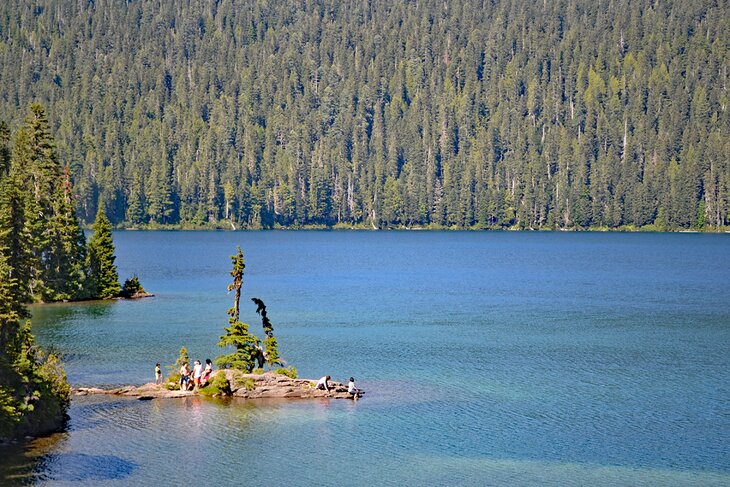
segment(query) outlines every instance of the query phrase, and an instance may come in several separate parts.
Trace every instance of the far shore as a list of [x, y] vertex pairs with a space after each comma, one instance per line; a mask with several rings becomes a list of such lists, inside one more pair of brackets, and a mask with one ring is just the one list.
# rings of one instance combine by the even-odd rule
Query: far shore
[[303, 225], [287, 227], [276, 225], [272, 227], [232, 227], [226, 222], [219, 225], [194, 225], [185, 223], [165, 225], [152, 225], [132, 226], [118, 225], [114, 230], [137, 231], [158, 231], [163, 232], [186, 231], [208, 231], [231, 232], [262, 231], [360, 231], [368, 232], [386, 231], [426, 231], [483, 232], [574, 232], [578, 233], [589, 232], [649, 233], [730, 233], [730, 227], [680, 228], [673, 229], [650, 225], [639, 227], [628, 225], [617, 227], [534, 227], [501, 227], [483, 226], [465, 227], [434, 225], [404, 225], [377, 227], [367, 224], [351, 225], [347, 224], [323, 225]]

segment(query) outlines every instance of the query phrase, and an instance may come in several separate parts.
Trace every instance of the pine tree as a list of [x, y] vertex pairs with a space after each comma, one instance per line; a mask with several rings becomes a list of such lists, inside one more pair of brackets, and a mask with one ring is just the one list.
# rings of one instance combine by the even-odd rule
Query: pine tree
[[54, 213], [47, 223], [51, 234], [49, 258], [52, 262], [47, 271], [46, 281], [49, 291], [54, 290], [46, 296], [52, 301], [86, 298], [87, 272], [86, 239], [75, 213], [75, 201], [73, 197], [69, 170], [66, 166], [61, 179], [62, 183], [57, 189], [53, 199]]
[[189, 363], [189, 355], [186, 347], [182, 346], [180, 350], [179, 355], [172, 367], [174, 373], [178, 374], [180, 369], [184, 364]]
[[111, 224], [105, 214], [103, 207], [99, 207], [93, 228], [94, 232], [88, 243], [88, 263], [91, 291], [92, 295], [97, 298], [108, 299], [118, 296], [121, 290], [115, 261], [115, 249], [113, 241]]
[[1, 181], [8, 176], [10, 169], [11, 154], [10, 147], [10, 131], [7, 125], [4, 121], [0, 121], [0, 181]]
[[236, 255], [231, 257], [233, 269], [230, 273], [234, 280], [228, 287], [229, 292], [235, 290], [234, 306], [228, 310], [230, 327], [225, 328], [226, 334], [221, 337], [218, 344], [220, 347], [235, 346], [234, 353], [219, 356], [216, 360], [217, 364], [223, 367], [228, 367], [249, 372], [254, 368], [256, 359], [260, 352], [258, 338], [249, 332], [249, 325], [241, 322], [239, 318], [239, 307], [242, 283], [245, 266], [242, 250], [238, 246]]
[[257, 313], [262, 317], [262, 324], [266, 338], [264, 340], [264, 348], [263, 352], [265, 361], [270, 367], [276, 365], [281, 365], [281, 361], [278, 350], [278, 343], [273, 333], [273, 326], [270, 321], [267, 314], [266, 306], [262, 300], [258, 298], [250, 298], [257, 306]]
[[[0, 367], [9, 365], [12, 361], [14, 347], [13, 345], [18, 329], [19, 319], [25, 314], [22, 302], [17, 300], [17, 280], [14, 276], [6, 255], [7, 249], [4, 245], [4, 239], [0, 239]], [[7, 232], [6, 227], [0, 225], [0, 237], [4, 237]]]
[[27, 244], [31, 250], [32, 260], [28, 264], [28, 286], [32, 300], [41, 300], [53, 294], [46, 281], [53, 261], [51, 248], [53, 244], [52, 237], [48, 221], [54, 214], [52, 199], [56, 192], [56, 184], [60, 175], [60, 168], [44, 110], [40, 105], [34, 104], [20, 129], [16, 133], [11, 165], [11, 175], [16, 183], [23, 200], [28, 240]]
[[[0, 439], [11, 438], [29, 434], [41, 434], [59, 429], [63, 424], [69, 404], [69, 388], [64, 371], [57, 357], [51, 354], [46, 355], [35, 346], [34, 338], [30, 331], [30, 323], [20, 321], [29, 314], [23, 308], [23, 303], [17, 300], [14, 279], [4, 248], [0, 244], [0, 330]], [[0, 231], [4, 231], [4, 227], [0, 227]]]
[[[30, 300], [57, 301], [84, 297], [85, 263], [85, 239], [76, 215], [76, 207], [72, 189], [69, 168], [61, 166], [55, 148], [55, 144], [45, 110], [41, 105], [33, 103], [23, 125], [16, 135], [9, 178], [23, 204], [24, 209], [23, 226], [19, 224], [20, 214], [13, 214], [13, 239], [17, 242], [11, 247], [19, 260], [22, 253], [30, 257], [21, 265], [13, 265], [17, 273], [24, 273], [21, 286], [27, 286]], [[26, 253], [18, 250], [19, 244], [31, 251]], [[17, 210], [17, 202], [14, 198], [11, 206]], [[18, 244], [21, 233], [23, 242]]]
[[[25, 201], [19, 188], [20, 184], [16, 182], [14, 176], [0, 182], [0, 255], [5, 258], [8, 266], [7, 274], [3, 274], [3, 284], [8, 286], [9, 298], [12, 303], [25, 303], [33, 300], [33, 295], [31, 287], [32, 277], [32, 266], [34, 261], [33, 250], [30, 246], [31, 238], [25, 215]], [[21, 318], [29, 317], [25, 306], [18, 306], [16, 310]]]
[[130, 182], [129, 194], [127, 199], [128, 205], [126, 212], [126, 221], [133, 226], [141, 225], [144, 221], [144, 212], [143, 197], [144, 193], [142, 187], [142, 179], [139, 173], [134, 176], [131, 183]]
[[5, 255], [6, 250], [0, 246], [0, 380], [0, 421], [0, 438], [6, 438], [12, 436], [22, 417], [23, 412], [20, 408], [20, 404], [17, 398], [19, 378], [17, 372], [13, 367], [18, 353], [18, 335], [20, 328], [20, 318], [17, 308], [18, 303], [14, 298], [14, 292], [15, 280], [12, 276], [12, 270]]

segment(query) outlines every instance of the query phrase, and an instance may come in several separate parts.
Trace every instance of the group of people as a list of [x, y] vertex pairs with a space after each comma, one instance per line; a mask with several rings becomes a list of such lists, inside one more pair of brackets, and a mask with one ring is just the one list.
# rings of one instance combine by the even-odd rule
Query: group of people
[[[206, 385], [212, 375], [213, 367], [211, 359], [206, 359], [206, 363], [204, 368], [199, 360], [195, 360], [192, 371], [189, 367], [189, 365], [186, 361], [179, 370], [180, 376], [179, 382], [180, 390], [194, 390]], [[155, 385], [161, 385], [164, 383], [164, 378], [160, 364], [158, 362], [155, 367]]]
[[[358, 400], [363, 391], [355, 387], [355, 379], [350, 376], [348, 384], [348, 392], [351, 396], [353, 400]], [[316, 385], [317, 389], [329, 391], [330, 387], [329, 381], [331, 380], [331, 376], [327, 375], [319, 379]]]
[[195, 360], [192, 371], [191, 371], [187, 362], [182, 365], [180, 369], [180, 378], [179, 382], [180, 386], [180, 390], [194, 390], [206, 385], [209, 380], [213, 370], [211, 359], [206, 359], [206, 364], [204, 368], [199, 360]]

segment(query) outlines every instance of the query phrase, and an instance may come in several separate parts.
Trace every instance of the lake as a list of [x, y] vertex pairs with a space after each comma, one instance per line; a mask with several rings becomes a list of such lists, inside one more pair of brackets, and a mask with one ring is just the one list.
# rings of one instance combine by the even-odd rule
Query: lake
[[114, 233], [120, 279], [136, 275], [156, 297], [137, 301], [33, 306], [33, 329], [39, 343], [64, 355], [69, 381], [76, 386], [138, 384], [154, 380], [154, 363], [173, 364], [182, 345], [188, 348], [191, 359], [214, 358], [223, 351], [217, 345], [234, 298], [228, 292], [230, 257], [240, 245], [246, 258], [241, 317], [257, 335], [264, 336], [251, 296], [265, 300], [282, 356], [308, 379], [328, 374], [340, 382], [353, 375], [366, 393], [361, 401], [253, 401], [192, 398], [145, 401], [124, 398], [74, 397], [68, 431], [0, 452], [0, 483], [88, 484], [341, 485], [730, 485], [730, 235], [593, 233], [289, 231], [251, 232], [123, 232]]

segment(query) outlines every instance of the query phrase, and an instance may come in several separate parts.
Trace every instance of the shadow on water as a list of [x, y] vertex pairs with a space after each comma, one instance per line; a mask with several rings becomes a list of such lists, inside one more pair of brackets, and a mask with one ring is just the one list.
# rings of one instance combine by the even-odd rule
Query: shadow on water
[[118, 480], [123, 479], [131, 475], [138, 465], [134, 463], [113, 455], [93, 455], [82, 453], [54, 453], [39, 457], [36, 470], [44, 473], [37, 476], [36, 480], [75, 481], [104, 480]]
[[10, 459], [10, 465], [2, 467], [0, 475], [0, 485], [33, 485], [39, 482], [56, 481], [70, 482], [116, 480], [124, 479], [133, 473], [138, 466], [134, 463], [112, 455], [94, 455], [82, 453], [53, 453], [45, 455], [35, 456], [25, 455], [21, 452], [12, 453], [0, 465]]

